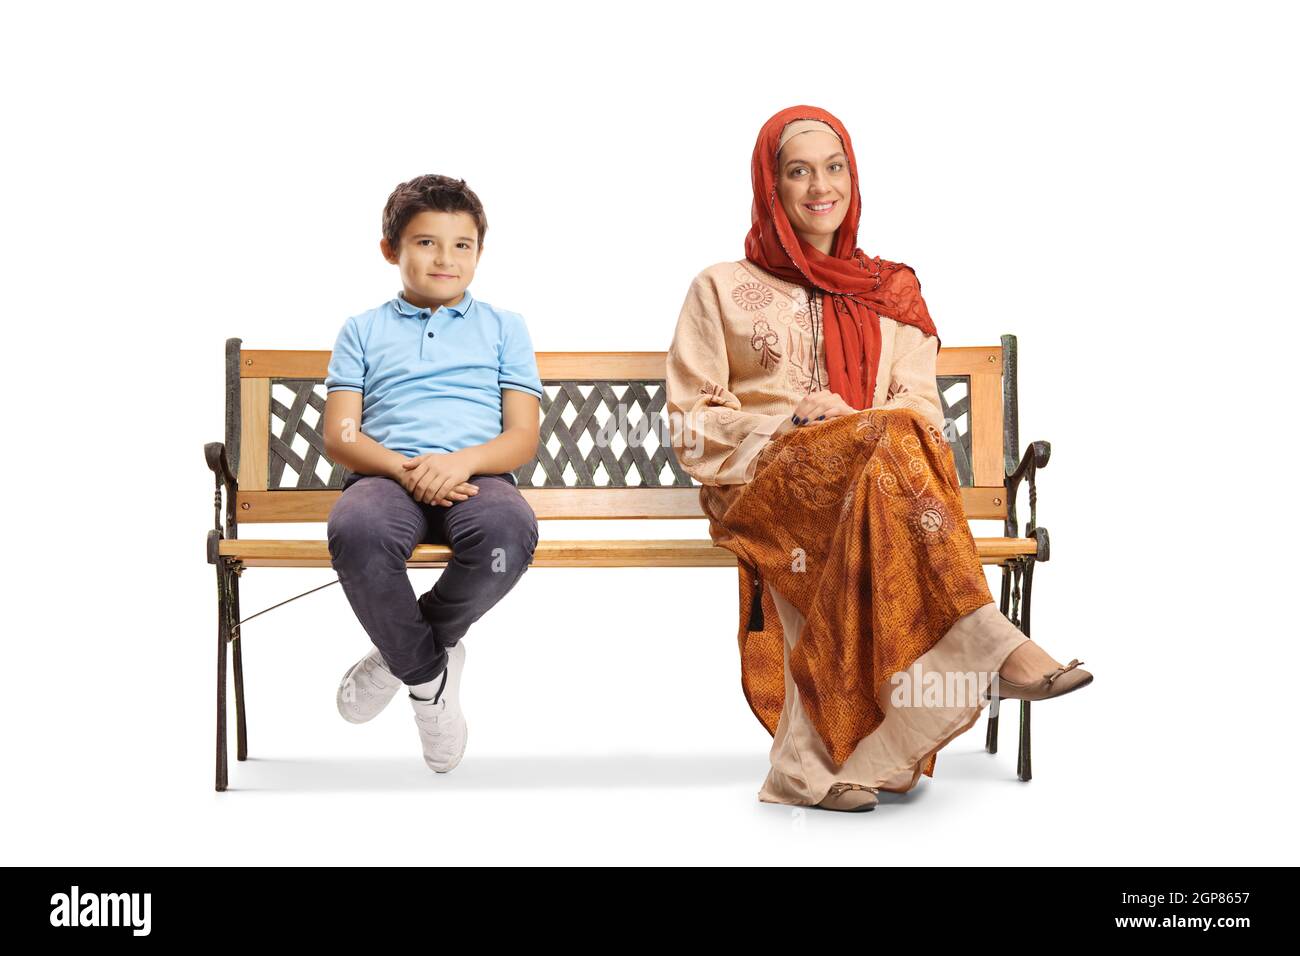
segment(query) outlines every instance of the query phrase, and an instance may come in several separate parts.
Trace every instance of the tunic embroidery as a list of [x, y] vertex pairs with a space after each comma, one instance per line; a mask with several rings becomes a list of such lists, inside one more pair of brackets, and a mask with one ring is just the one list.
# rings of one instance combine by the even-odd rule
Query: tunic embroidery
[[753, 322], [753, 334], [751, 338], [751, 347], [760, 352], [760, 362], [764, 369], [771, 370], [781, 358], [781, 353], [772, 348], [779, 342], [779, 337], [764, 318], [756, 318]]
[[771, 289], [757, 282], [751, 281], [737, 286], [732, 290], [732, 299], [738, 306], [746, 311], [760, 311], [771, 303], [773, 298], [773, 293]]
[[790, 360], [787, 366], [787, 381], [792, 388], [806, 394], [811, 391], [814, 381], [814, 370], [812, 364], [815, 360], [811, 353], [810, 343], [799, 335], [797, 345], [795, 329], [787, 329], [787, 354]]
[[799, 304], [799, 308], [794, 312], [794, 318], [800, 328], [806, 333], [812, 333], [811, 313], [811, 309], [805, 296]]

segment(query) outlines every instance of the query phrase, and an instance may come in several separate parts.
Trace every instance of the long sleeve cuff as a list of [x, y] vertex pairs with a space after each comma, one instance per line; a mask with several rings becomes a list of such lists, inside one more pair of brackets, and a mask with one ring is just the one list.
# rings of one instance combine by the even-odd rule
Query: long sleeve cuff
[[782, 413], [764, 417], [763, 421], [746, 437], [718, 473], [717, 480], [719, 484], [743, 484], [752, 480], [757, 468], [759, 458], [772, 439], [795, 427], [790, 415]]

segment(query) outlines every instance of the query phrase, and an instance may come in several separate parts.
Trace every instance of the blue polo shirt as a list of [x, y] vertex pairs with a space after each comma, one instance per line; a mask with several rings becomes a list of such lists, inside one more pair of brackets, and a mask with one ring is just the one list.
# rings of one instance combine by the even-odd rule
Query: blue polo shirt
[[531, 340], [522, 316], [476, 300], [467, 289], [458, 305], [433, 309], [412, 306], [401, 293], [382, 306], [347, 319], [337, 337], [325, 379], [326, 391], [347, 390], [363, 394], [361, 431], [388, 449], [410, 456], [428, 453], [448, 453], [486, 442], [502, 434], [502, 389], [517, 389], [541, 398], [542, 388]]

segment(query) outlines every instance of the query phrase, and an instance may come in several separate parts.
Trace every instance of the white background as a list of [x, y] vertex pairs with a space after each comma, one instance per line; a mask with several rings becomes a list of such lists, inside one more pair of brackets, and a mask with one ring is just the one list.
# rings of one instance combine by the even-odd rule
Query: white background
[[[1296, 229], [1294, 20], [1286, 5], [748, 3], [622, 5], [46, 4], [8, 13], [4, 39], [4, 324], [12, 438], [4, 444], [5, 620], [3, 841], [9, 863], [835, 862], [881, 864], [977, 861], [1171, 863], [1294, 863], [1294, 495], [1292, 491]], [[866, 815], [804, 811], [757, 801], [771, 741], [740, 695], [734, 570], [535, 569], [470, 632], [463, 700], [472, 730], [464, 763], [447, 776], [427, 771], [405, 700], [362, 727], [337, 718], [334, 687], [368, 642], [337, 585], [258, 619], [244, 632], [251, 760], [231, 760], [229, 792], [212, 791], [215, 586], [202, 546], [212, 518], [212, 482], [200, 446], [223, 437], [223, 341], [239, 335], [247, 348], [330, 348], [342, 320], [391, 298], [401, 282], [377, 251], [382, 204], [396, 183], [430, 171], [463, 176], [484, 200], [490, 225], [474, 294], [525, 316], [537, 350], [665, 350], [690, 279], [707, 265], [743, 256], [753, 138], [770, 114], [800, 102], [831, 109], [851, 131], [864, 182], [860, 248], [915, 267], [944, 345], [994, 345], [1005, 331], [1020, 337], [1021, 438], [1052, 441], [1038, 512], [1054, 552], [1035, 578], [1034, 637], [1058, 659], [1082, 658], [1097, 680], [1083, 693], [1034, 707], [1034, 780], [1015, 780], [1014, 718], [1004, 721], [1000, 754], [982, 752], [984, 721], [939, 754], [935, 775]], [[245, 616], [333, 578], [331, 570], [250, 570], [242, 578]], [[542, 536], [707, 536], [703, 521], [589, 528], [543, 523]], [[243, 528], [246, 536], [322, 537], [324, 525]], [[411, 573], [421, 592], [437, 572]]]

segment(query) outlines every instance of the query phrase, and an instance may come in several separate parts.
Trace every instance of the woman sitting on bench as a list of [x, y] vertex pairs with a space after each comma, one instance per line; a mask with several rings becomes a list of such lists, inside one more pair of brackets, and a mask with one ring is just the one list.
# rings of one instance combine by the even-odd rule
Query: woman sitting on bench
[[798, 106], [779, 111], [761, 129], [752, 157], [753, 207], [744, 260], [715, 264], [694, 278], [668, 351], [667, 386], [674, 447], [682, 467], [699, 482], [713, 542], [737, 554], [741, 578], [740, 642], [743, 692], [755, 714], [773, 736], [770, 771], [758, 795], [761, 801], [855, 811], [873, 808], [878, 790], [908, 792], [923, 772], [932, 776], [936, 752], [975, 723], [987, 695], [1031, 701], [1058, 697], [1093, 680], [1076, 659], [1062, 666], [1000, 613], [988, 588], [963, 506], [936, 385], [938, 336], [910, 266], [867, 256], [855, 246], [861, 206], [859, 173], [849, 136], [837, 118], [816, 107]]

